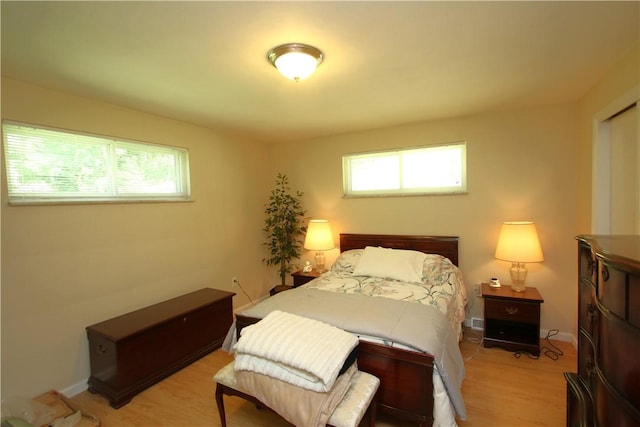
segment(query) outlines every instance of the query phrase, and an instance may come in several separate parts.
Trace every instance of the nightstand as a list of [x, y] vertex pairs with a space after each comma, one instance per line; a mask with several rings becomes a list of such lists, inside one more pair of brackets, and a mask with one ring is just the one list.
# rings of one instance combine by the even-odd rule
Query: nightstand
[[537, 357], [540, 352], [540, 345], [539, 341], [540, 331], [540, 305], [545, 301], [535, 287], [527, 287], [524, 292], [518, 292], [512, 291], [510, 286], [504, 285], [496, 289], [483, 282], [482, 287], [482, 296], [484, 300], [484, 336], [483, 341], [485, 347], [500, 346], [510, 351], [526, 351]]
[[315, 269], [310, 272], [303, 272], [303, 270], [300, 270], [293, 273], [291, 275], [293, 278], [293, 287], [297, 287], [307, 283], [312, 280], [320, 276], [322, 274]]
[[270, 290], [270, 296], [272, 296], [284, 291], [289, 290], [293, 288], [292, 286], [284, 285], [278, 285], [276, 286]]

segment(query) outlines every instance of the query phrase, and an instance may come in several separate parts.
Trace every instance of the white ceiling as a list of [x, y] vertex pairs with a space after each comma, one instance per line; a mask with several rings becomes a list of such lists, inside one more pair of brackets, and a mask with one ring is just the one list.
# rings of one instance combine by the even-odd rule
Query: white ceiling
[[[241, 134], [259, 141], [290, 141], [419, 121], [578, 100], [630, 49], [639, 49], [640, 2], [285, 2], [19, 2], [1, 1], [2, 75], [209, 127]], [[268, 62], [265, 55], [270, 48], [289, 41], [311, 44], [322, 50], [326, 58], [312, 77], [298, 83], [283, 78]]]

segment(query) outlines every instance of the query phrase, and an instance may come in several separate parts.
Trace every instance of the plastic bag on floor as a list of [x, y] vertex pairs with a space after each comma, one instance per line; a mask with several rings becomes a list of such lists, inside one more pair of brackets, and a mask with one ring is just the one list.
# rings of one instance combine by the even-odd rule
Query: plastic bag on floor
[[50, 407], [30, 399], [19, 397], [10, 397], [2, 400], [1, 409], [3, 417], [13, 417], [22, 419], [35, 426], [40, 426], [47, 425], [54, 419], [55, 411]]

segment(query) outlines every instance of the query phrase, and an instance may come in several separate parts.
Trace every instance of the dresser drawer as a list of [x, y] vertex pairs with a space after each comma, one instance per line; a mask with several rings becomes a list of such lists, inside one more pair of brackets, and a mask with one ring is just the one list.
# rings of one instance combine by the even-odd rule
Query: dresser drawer
[[640, 426], [640, 412], [637, 407], [632, 406], [621, 396], [611, 386], [602, 375], [595, 375], [595, 380], [592, 384], [592, 391], [594, 403], [596, 408], [595, 425], [603, 427], [636, 427]]
[[488, 298], [485, 301], [485, 318], [489, 317], [490, 318], [525, 323], [538, 324], [540, 315], [540, 305], [536, 303], [532, 303], [519, 301], [506, 300], [502, 299], [500, 300]]
[[613, 313], [623, 319], [626, 319], [627, 311], [626, 307], [627, 303], [627, 293], [626, 284], [627, 274], [623, 271], [608, 263], [600, 261], [598, 283], [598, 301]]
[[597, 344], [597, 362], [602, 376], [606, 379], [607, 383], [635, 407], [640, 409], [640, 357], [640, 330], [631, 327], [619, 318], [603, 311], [599, 319], [599, 338]]

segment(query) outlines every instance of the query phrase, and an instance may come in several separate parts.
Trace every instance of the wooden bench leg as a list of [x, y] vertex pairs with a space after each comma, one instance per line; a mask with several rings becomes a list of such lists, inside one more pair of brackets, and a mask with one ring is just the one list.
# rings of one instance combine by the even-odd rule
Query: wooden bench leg
[[369, 422], [370, 427], [375, 427], [376, 420], [377, 414], [378, 395], [378, 391], [376, 391], [372, 400], [369, 407], [370, 415], [369, 413], [370, 420], [370, 424]]
[[220, 384], [218, 384], [216, 388], [215, 396], [219, 414], [221, 422], [221, 427], [226, 427], [226, 417], [225, 413], [223, 396], [224, 394], [224, 386]]

